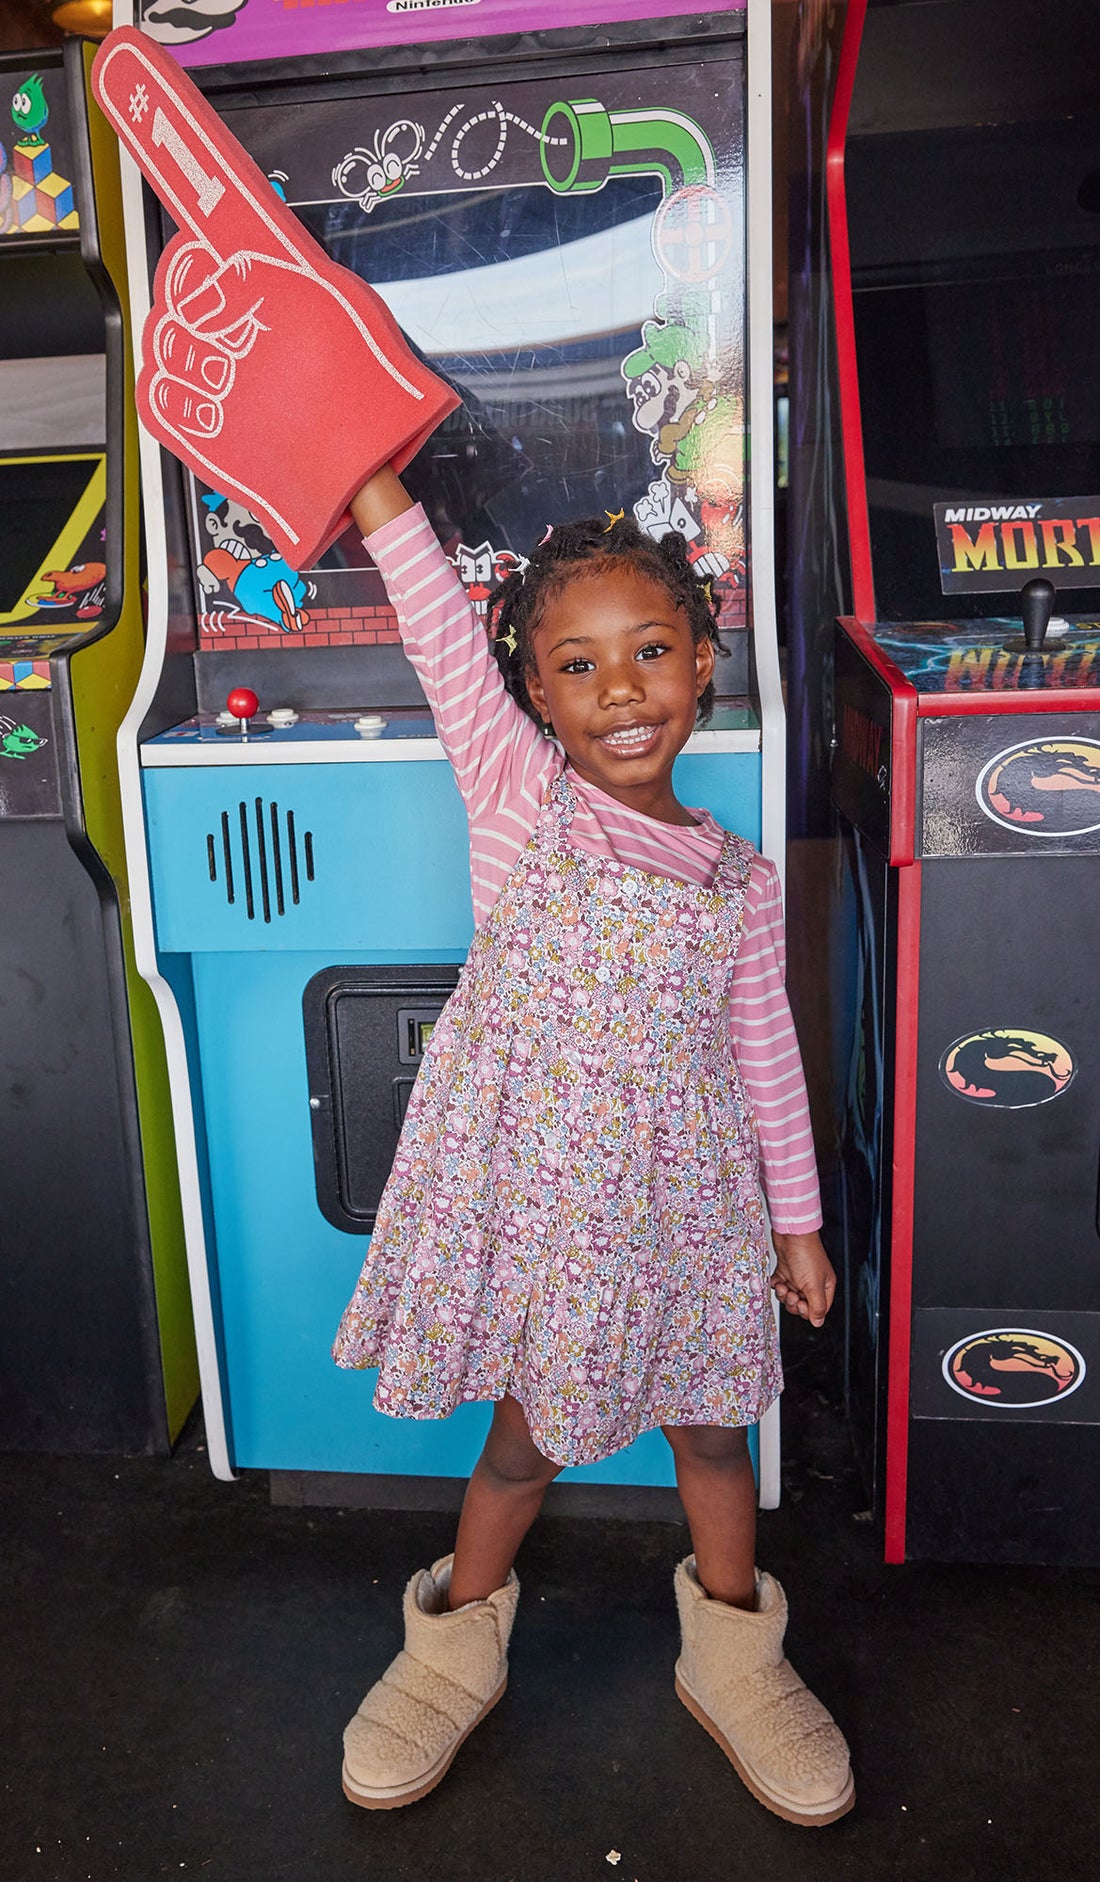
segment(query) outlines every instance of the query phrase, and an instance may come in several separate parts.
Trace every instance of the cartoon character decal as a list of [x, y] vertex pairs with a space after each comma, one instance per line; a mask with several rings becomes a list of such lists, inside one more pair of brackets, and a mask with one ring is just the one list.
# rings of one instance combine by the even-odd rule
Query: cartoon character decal
[[163, 45], [170, 47], [195, 43], [222, 29], [232, 26], [247, 0], [146, 0], [141, 16], [141, 28], [148, 36]]
[[47, 571], [40, 579], [51, 584], [51, 591], [33, 596], [33, 606], [39, 610], [58, 610], [78, 620], [90, 620], [98, 617], [104, 605], [106, 594], [106, 566], [103, 562], [93, 561], [75, 565], [64, 571]]
[[960, 1096], [989, 1108], [1010, 1109], [1031, 1108], [1060, 1096], [1073, 1080], [1077, 1066], [1068, 1048], [1053, 1037], [1029, 1029], [1001, 1028], [974, 1032], [955, 1041], [942, 1056], [939, 1071], [946, 1086]]
[[[680, 323], [652, 320], [642, 326], [642, 345], [624, 359], [621, 369], [632, 405], [634, 428], [650, 437], [652, 462], [663, 467], [663, 479], [675, 489], [696, 526], [726, 558], [728, 564], [740, 563], [745, 549], [742, 510], [743, 478], [743, 400], [721, 390], [702, 355], [702, 334]], [[643, 528], [653, 506], [654, 489], [651, 484], [649, 494], [633, 507]]]
[[[211, 492], [201, 499], [206, 511], [204, 524], [213, 542], [196, 572], [199, 587], [208, 601], [225, 590], [230, 598], [228, 612], [249, 616], [280, 633], [302, 633], [311, 617], [299, 607], [315, 590], [276, 553], [268, 537], [250, 512], [230, 497]], [[207, 631], [217, 632], [219, 624], [216, 611], [210, 610]]]
[[[401, 119], [378, 131], [369, 147], [358, 147], [346, 155], [333, 170], [333, 182], [342, 194], [355, 199], [368, 215], [380, 201], [402, 189], [406, 181], [420, 173], [418, 159], [424, 147], [424, 132], [422, 127], [407, 119]], [[361, 169], [362, 176], [355, 175]]]
[[0, 757], [17, 760], [25, 760], [44, 746], [48, 741], [24, 723], [20, 723], [7, 716], [0, 715]]
[[41, 134], [49, 118], [49, 108], [45, 98], [41, 77], [36, 72], [24, 80], [12, 98], [11, 113], [14, 124], [20, 134], [15, 147], [18, 151], [42, 143]]
[[941, 1366], [948, 1385], [965, 1397], [1008, 1409], [1047, 1403], [1066, 1397], [1082, 1383], [1087, 1369], [1080, 1351], [1064, 1341], [1033, 1330], [1008, 1327], [981, 1331], [957, 1342], [945, 1355]]
[[1027, 741], [1004, 749], [988, 762], [977, 779], [975, 791], [979, 806], [988, 818], [1008, 829], [1044, 839], [1085, 834], [1100, 828], [1100, 741], [1078, 737], [1053, 737]]
[[460, 542], [451, 559], [474, 610], [484, 620], [490, 594], [509, 574], [525, 570], [529, 559], [507, 549], [496, 550], [486, 541], [473, 549]]

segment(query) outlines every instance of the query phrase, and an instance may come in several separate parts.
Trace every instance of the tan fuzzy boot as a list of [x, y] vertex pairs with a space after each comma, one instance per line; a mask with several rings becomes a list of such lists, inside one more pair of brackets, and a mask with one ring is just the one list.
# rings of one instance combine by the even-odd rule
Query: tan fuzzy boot
[[414, 1802], [432, 1790], [443, 1777], [462, 1743], [502, 1696], [507, 1682], [507, 1649], [520, 1588], [514, 1570], [501, 1590], [451, 1612], [446, 1605], [453, 1557], [447, 1556], [411, 1577], [404, 1594], [405, 1646], [367, 1695], [344, 1732], [343, 1790], [352, 1803], [368, 1808], [390, 1808]]
[[847, 1744], [827, 1710], [806, 1687], [782, 1652], [788, 1612], [784, 1591], [772, 1576], [757, 1572], [756, 1611], [741, 1610], [708, 1596], [698, 1580], [693, 1555], [677, 1566], [675, 1582], [682, 1632], [682, 1652], [676, 1667], [676, 1691], [682, 1702], [718, 1743], [754, 1796], [780, 1817], [810, 1827], [830, 1823], [853, 1807], [854, 1789]]

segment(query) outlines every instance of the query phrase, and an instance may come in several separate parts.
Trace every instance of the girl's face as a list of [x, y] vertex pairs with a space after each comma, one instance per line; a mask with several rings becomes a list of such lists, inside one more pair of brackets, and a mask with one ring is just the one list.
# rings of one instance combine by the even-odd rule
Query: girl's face
[[525, 676], [533, 706], [553, 728], [577, 774], [626, 805], [666, 821], [689, 821], [671, 791], [671, 765], [695, 727], [698, 700], [713, 674], [715, 651], [709, 638], [694, 644], [689, 618], [659, 581], [621, 562], [575, 576], [549, 598], [533, 642], [536, 667]]

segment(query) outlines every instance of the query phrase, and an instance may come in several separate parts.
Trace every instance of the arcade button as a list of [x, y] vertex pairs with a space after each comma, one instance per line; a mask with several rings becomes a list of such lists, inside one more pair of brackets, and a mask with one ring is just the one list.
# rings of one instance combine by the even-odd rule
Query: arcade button
[[365, 714], [357, 718], [354, 722], [354, 728], [360, 738], [370, 739], [379, 737], [387, 725], [387, 721], [383, 716], [376, 714]]
[[268, 722], [276, 730], [289, 728], [298, 722], [299, 714], [292, 708], [285, 707], [272, 709], [267, 715]]

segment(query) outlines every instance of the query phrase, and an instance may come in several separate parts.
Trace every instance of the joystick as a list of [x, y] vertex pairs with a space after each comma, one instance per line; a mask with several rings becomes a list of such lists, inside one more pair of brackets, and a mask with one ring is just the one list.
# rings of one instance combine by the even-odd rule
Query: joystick
[[1046, 651], [1045, 640], [1055, 600], [1055, 589], [1052, 583], [1044, 577], [1036, 577], [1025, 583], [1020, 593], [1023, 637], [1015, 637], [1004, 644], [1009, 651], [1037, 655], [1041, 655]]
[[251, 689], [244, 687], [237, 687], [227, 697], [226, 708], [239, 721], [242, 732], [247, 733], [249, 721], [254, 717], [259, 707], [258, 696]]
[[261, 736], [271, 729], [266, 726], [258, 728], [254, 732], [252, 722], [259, 708], [258, 696], [250, 687], [236, 687], [228, 694], [225, 711], [218, 715], [217, 726], [220, 734], [239, 735], [243, 740], [252, 736]]

